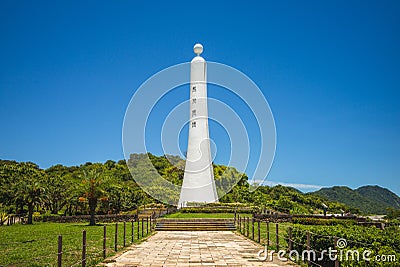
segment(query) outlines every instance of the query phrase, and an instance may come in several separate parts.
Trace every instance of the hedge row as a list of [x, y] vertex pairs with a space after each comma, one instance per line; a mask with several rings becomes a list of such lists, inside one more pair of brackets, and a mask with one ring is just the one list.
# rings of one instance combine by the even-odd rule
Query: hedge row
[[[334, 237], [345, 240], [342, 248], [337, 248], [340, 266], [362, 267], [366, 266], [370, 267], [381, 266], [399, 266], [398, 261], [400, 257], [400, 232], [399, 227], [393, 227], [382, 230], [375, 227], [367, 227], [355, 225], [344, 225], [340, 224], [332, 226], [324, 225], [306, 225], [294, 224], [292, 228], [293, 249], [297, 251], [302, 251], [306, 249], [307, 239], [307, 232], [309, 233], [311, 249], [317, 252], [333, 248], [335, 244]], [[397, 261], [393, 262], [384, 262], [374, 261], [375, 255], [394, 255]], [[325, 255], [324, 259], [316, 262], [322, 266], [334, 266], [332, 261]], [[368, 256], [372, 261], [364, 261], [362, 255], [367, 249], [372, 253]], [[359, 260], [355, 260], [352, 255], [358, 255], [353, 252], [358, 251], [360, 256]], [[350, 251], [349, 258], [345, 256]], [[284, 235], [288, 237], [288, 232]], [[343, 258], [339, 255], [344, 255]], [[318, 257], [321, 255], [317, 253]]]
[[335, 219], [337, 218], [330, 219], [310, 218], [292, 218], [292, 223], [296, 224], [311, 225], [332, 225], [330, 226], [337, 225], [353, 225], [357, 224], [357, 221], [349, 219]]
[[[40, 216], [34, 217], [34, 220], [40, 222], [50, 222], [67, 223], [84, 222], [88, 222], [90, 218], [90, 215], [83, 215], [69, 216], [47, 215], [42, 215]], [[96, 215], [96, 222], [102, 222], [107, 223], [125, 221], [129, 221], [136, 220], [137, 217], [136, 214], [120, 214], [116, 215]]]
[[183, 213], [236, 213], [251, 213], [255, 212], [255, 209], [246, 207], [209, 207], [205, 206], [203, 207], [189, 207], [181, 208], [179, 211]]

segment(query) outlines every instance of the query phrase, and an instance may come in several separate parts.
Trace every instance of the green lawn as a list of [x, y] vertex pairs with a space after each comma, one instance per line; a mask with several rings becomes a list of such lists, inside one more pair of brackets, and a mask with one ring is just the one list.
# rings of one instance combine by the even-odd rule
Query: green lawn
[[[162, 218], [234, 218], [234, 213], [186, 213], [177, 212], [175, 213], [166, 215]], [[240, 214], [240, 216], [252, 216], [249, 214]]]
[[[102, 249], [103, 245], [103, 225], [95, 226], [91, 226], [81, 223], [36, 223], [32, 225], [20, 225], [4, 226], [0, 227], [0, 266], [57, 266], [57, 261], [58, 235], [62, 234], [63, 242], [63, 266], [80, 265], [82, 254], [82, 231], [86, 229], [87, 243], [87, 266], [92, 266], [102, 261], [103, 257]], [[115, 244], [114, 240], [115, 236], [115, 223], [107, 224], [107, 258], [115, 253], [114, 248]], [[123, 223], [118, 223], [118, 250], [123, 249]], [[131, 244], [131, 222], [126, 223], [126, 245]], [[134, 225], [134, 242], [138, 242], [137, 231], [137, 222]], [[144, 238], [140, 234], [140, 239]], [[144, 230], [146, 233], [146, 226]]]

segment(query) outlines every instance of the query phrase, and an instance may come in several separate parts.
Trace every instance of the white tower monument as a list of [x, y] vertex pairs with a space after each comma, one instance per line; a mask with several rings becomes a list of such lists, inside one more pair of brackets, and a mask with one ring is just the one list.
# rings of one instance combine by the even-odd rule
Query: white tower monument
[[209, 131], [208, 124], [207, 91], [206, 72], [206, 61], [200, 55], [203, 51], [203, 46], [197, 43], [194, 47], [194, 52], [198, 55], [191, 60], [190, 81], [190, 111], [189, 132], [185, 171], [178, 208], [186, 207], [188, 202], [203, 203], [209, 203], [218, 201], [214, 178], [210, 147]]

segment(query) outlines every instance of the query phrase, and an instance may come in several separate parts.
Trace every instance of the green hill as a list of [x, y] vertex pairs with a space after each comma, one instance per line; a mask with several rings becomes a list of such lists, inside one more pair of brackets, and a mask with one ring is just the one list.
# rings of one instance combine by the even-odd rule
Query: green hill
[[387, 214], [387, 208], [400, 209], [400, 198], [395, 194], [389, 190], [385, 188], [378, 186], [364, 186], [354, 190], [348, 187], [342, 186], [335, 186], [330, 188], [323, 188], [310, 194], [321, 196], [331, 201], [335, 201], [343, 203], [349, 206], [354, 208], [358, 208], [362, 213], [369, 214]]
[[396, 194], [389, 190], [376, 185], [375, 186], [369, 185], [365, 186], [362, 186], [355, 190], [356, 191], [363, 196], [368, 198], [373, 201], [376, 202], [382, 203], [382, 205], [386, 205], [389, 207], [396, 209], [400, 209], [400, 197], [396, 195]]

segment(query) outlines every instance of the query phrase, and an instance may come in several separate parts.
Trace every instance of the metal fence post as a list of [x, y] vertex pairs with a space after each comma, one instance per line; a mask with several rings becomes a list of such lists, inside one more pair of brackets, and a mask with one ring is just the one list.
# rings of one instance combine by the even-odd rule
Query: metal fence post
[[247, 237], [251, 236], [250, 235], [250, 219], [251, 218], [247, 217]]
[[114, 246], [114, 250], [117, 251], [118, 249], [118, 222], [116, 222], [115, 229], [115, 237], [114, 244], [115, 242]]
[[[308, 230], [306, 234], [307, 235], [307, 239], [306, 243], [307, 241], [306, 247], [307, 245], [307, 251], [310, 251], [310, 233]], [[307, 260], [308, 264], [310, 263], [311, 253], [306, 253], [308, 254], [308, 258]]]
[[134, 240], [134, 222], [132, 219], [131, 224], [131, 241], [133, 244]]
[[86, 230], [83, 230], [82, 246], [82, 267], [85, 267], [86, 265]]
[[126, 223], [124, 220], [123, 225], [123, 247], [127, 246], [126, 245]]
[[140, 221], [138, 217], [137, 222], [137, 238], [139, 241], [140, 237]]
[[293, 250], [293, 246], [292, 235], [292, 227], [289, 227], [288, 230], [288, 248], [289, 252]]
[[107, 238], [106, 233], [107, 232], [106, 227], [106, 223], [103, 227], [103, 258], [106, 258], [106, 242]]
[[266, 224], [267, 240], [267, 246], [271, 245], [270, 244], [270, 234], [269, 225], [269, 221], [267, 221]]
[[255, 231], [254, 224], [255, 220], [253, 215], [252, 220], [252, 240], [254, 240], [255, 233], [253, 232]]
[[142, 225], [141, 229], [142, 235], [141, 235], [143, 238], [144, 234], [144, 218], [142, 218], [141, 222], [142, 220], [141, 224], [142, 223], [141, 227]]
[[247, 217], [244, 218], [243, 231], [244, 235], [247, 236]]
[[258, 226], [257, 224], [258, 234], [258, 243], [260, 243], [260, 220], [258, 220]]
[[276, 249], [278, 252], [279, 248], [279, 225], [280, 224], [276, 223]]
[[[338, 254], [336, 251], [336, 256], [334, 265], [335, 267], [339, 267], [340, 266], [339, 263]], [[337, 242], [338, 238], [336, 237], [334, 237], [334, 250], [337, 250]]]
[[56, 266], [61, 267], [62, 265], [62, 235], [59, 235], [58, 238], [58, 265]]

